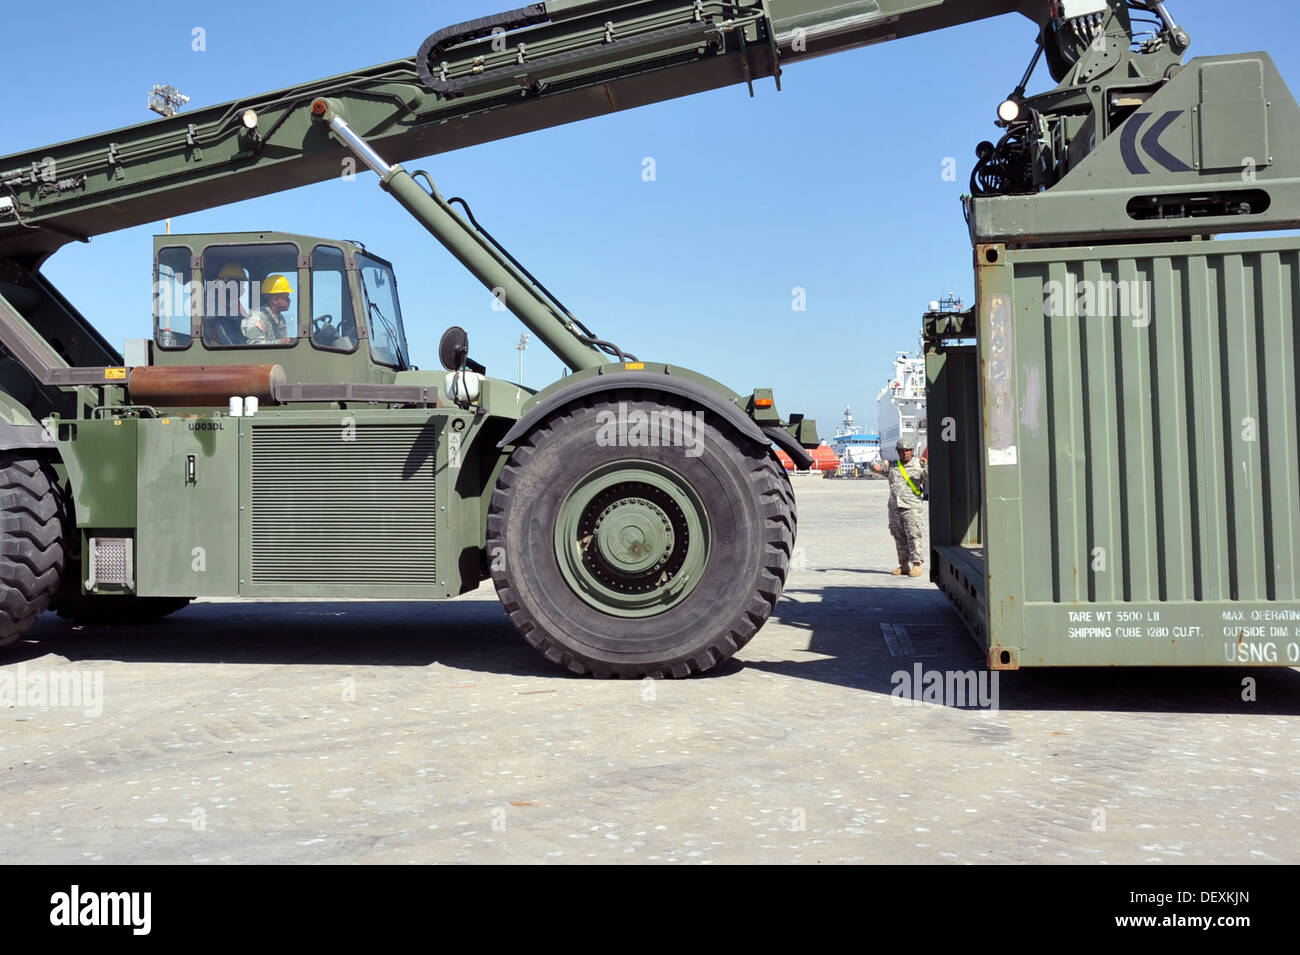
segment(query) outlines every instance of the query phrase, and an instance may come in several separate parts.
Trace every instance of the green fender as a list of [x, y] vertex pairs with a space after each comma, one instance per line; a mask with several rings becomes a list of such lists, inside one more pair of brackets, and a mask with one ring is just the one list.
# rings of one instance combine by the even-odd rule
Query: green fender
[[32, 417], [27, 408], [6, 392], [0, 390], [0, 451], [39, 449], [55, 451], [55, 444], [43, 425]]
[[608, 392], [633, 389], [651, 391], [685, 398], [716, 414], [746, 437], [763, 446], [775, 443], [805, 469], [812, 466], [812, 459], [787, 430], [779, 426], [761, 427], [734, 403], [735, 394], [704, 376], [660, 366], [664, 370], [604, 371], [614, 366], [604, 366], [597, 370], [574, 375], [539, 393], [535, 398], [535, 402], [498, 443], [499, 449], [513, 445], [552, 413], [578, 399]]

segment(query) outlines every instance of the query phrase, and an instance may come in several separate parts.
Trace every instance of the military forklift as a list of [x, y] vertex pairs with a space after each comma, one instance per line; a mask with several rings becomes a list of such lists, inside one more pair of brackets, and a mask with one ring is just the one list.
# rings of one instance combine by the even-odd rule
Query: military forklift
[[461, 327], [448, 328], [439, 347], [443, 372], [420, 370], [411, 360], [392, 264], [360, 243], [273, 232], [155, 237], [153, 338], [128, 342], [128, 358], [94, 366], [75, 364], [68, 343], [116, 360], [104, 342], [73, 331], [68, 341], [35, 330], [63, 304], [34, 272], [13, 267], [0, 284], [0, 342], [7, 351], [3, 438], [4, 536], [0, 543], [0, 641], [16, 640], [47, 607], [77, 622], [139, 622], [167, 615], [197, 597], [440, 599], [466, 593], [490, 576], [513, 625], [550, 660], [574, 673], [626, 677], [684, 676], [709, 669], [741, 648], [765, 622], [781, 592], [795, 538], [795, 500], [772, 445], [804, 458], [817, 439], [812, 421], [780, 419], [769, 388], [741, 395], [682, 367], [639, 359], [590, 331], [485, 231], [462, 199], [459, 213], [435, 188], [387, 162], [349, 126], [338, 104], [318, 98], [310, 114], [380, 176], [380, 182], [574, 372], [540, 392], [486, 375]]
[[[996, 669], [1061, 665], [1296, 665], [1300, 658], [1300, 503], [1297, 497], [1297, 239], [1281, 231], [1300, 228], [1300, 106], [1265, 52], [1185, 59], [1192, 40], [1162, 0], [549, 0], [439, 29], [409, 58], [184, 113], [164, 104], [162, 119], [0, 159], [0, 522], [0, 641], [16, 639], [48, 605], [77, 619], [162, 615], [196, 596], [439, 598], [465, 592], [490, 576], [514, 625], [553, 662], [579, 673], [637, 677], [699, 673], [731, 655], [768, 619], [785, 579], [795, 535], [795, 504], [773, 445], [807, 468], [813, 423], [778, 411], [770, 388], [739, 393], [675, 365], [640, 359], [586, 326], [481, 226], [468, 206], [401, 162], [719, 87], [781, 79], [788, 64], [1009, 13], [1034, 26], [1035, 45], [1019, 82], [995, 108], [997, 140], [979, 143], [963, 206], [973, 248], [976, 306], [925, 318], [933, 574]], [[154, 338], [120, 356], [40, 271], [62, 244], [364, 169], [574, 372], [538, 392], [488, 377], [457, 327], [442, 338], [442, 372], [418, 371], [408, 355], [395, 276], [385, 260], [357, 244], [276, 233], [161, 237], [157, 247]], [[1028, 93], [1040, 63], [1053, 82]], [[1232, 242], [1219, 234], [1274, 232]]]

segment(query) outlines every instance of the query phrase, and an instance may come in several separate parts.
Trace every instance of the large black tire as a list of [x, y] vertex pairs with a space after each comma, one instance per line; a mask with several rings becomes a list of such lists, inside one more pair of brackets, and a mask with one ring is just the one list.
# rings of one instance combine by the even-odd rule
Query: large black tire
[[[682, 447], [610, 446], [597, 441], [601, 412], [658, 410], [697, 412], [696, 406], [660, 395], [630, 391], [584, 398], [551, 415], [520, 442], [504, 466], [493, 493], [487, 523], [487, 556], [500, 601], [519, 632], [551, 661], [575, 673], [609, 677], [683, 677], [711, 669], [745, 645], [769, 618], [784, 585], [795, 540], [796, 518], [793, 491], [771, 448], [746, 438], [717, 415], [704, 411], [699, 454], [686, 454]], [[581, 563], [600, 531], [590, 531], [588, 513], [608, 514], [626, 501], [668, 519], [676, 510], [666, 498], [662, 505], [646, 505], [632, 483], [617, 485], [583, 511], [577, 534], [564, 535], [582, 494], [594, 473], [618, 481], [625, 468], [652, 468], [687, 487], [707, 525], [707, 554], [692, 583], [663, 610], [651, 607], [635, 618], [601, 609], [574, 584], [574, 571], [562, 569], [562, 547], [573, 547], [574, 560]], [[662, 550], [667, 569], [673, 566], [672, 549], [689, 536], [678, 532]], [[669, 574], [655, 567], [653, 580], [665, 580]]]
[[0, 454], [0, 647], [13, 643], [32, 626], [38, 616], [46, 610], [59, 586], [64, 564], [64, 553], [60, 498], [55, 477], [48, 464], [38, 459], [10, 452]]
[[82, 625], [138, 625], [151, 623], [187, 607], [192, 598], [117, 596], [71, 594], [58, 596], [53, 608], [61, 618]]

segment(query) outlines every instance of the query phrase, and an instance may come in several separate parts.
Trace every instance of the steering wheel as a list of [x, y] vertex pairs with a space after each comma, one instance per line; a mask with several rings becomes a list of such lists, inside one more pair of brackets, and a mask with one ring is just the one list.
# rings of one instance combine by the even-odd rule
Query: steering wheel
[[340, 331], [333, 323], [333, 316], [328, 314], [312, 318], [312, 338], [319, 345], [327, 347], [336, 343], [340, 337]]

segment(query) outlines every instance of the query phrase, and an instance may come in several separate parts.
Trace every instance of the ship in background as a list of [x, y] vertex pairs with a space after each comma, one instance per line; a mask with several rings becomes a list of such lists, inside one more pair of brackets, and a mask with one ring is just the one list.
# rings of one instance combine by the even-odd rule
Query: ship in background
[[858, 426], [853, 416], [851, 406], [846, 406], [843, 413], [843, 420], [830, 444], [839, 459], [838, 477], [864, 477], [869, 475], [868, 469], [872, 463], [880, 460], [880, 437], [878, 433], [867, 431]]
[[[892, 462], [897, 460], [896, 444], [902, 438], [912, 438], [918, 457], [924, 452], [927, 442], [926, 393], [925, 360], [919, 349], [913, 353], [899, 352], [895, 359], [891, 377], [877, 397], [879, 426], [879, 445], [881, 457]], [[940, 300], [930, 302], [930, 312], [959, 312], [963, 310], [962, 302], [955, 294], [949, 293]]]

